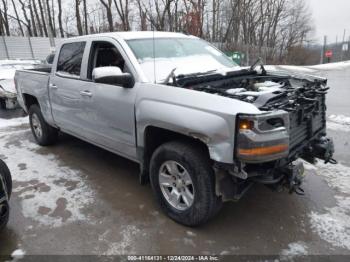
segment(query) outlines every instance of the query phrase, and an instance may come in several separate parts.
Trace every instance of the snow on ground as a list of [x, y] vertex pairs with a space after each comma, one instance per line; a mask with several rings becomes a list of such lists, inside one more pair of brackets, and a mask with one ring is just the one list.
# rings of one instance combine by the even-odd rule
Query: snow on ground
[[269, 65], [265, 66], [266, 70], [276, 71], [281, 70], [283, 70], [302, 73], [311, 74], [315, 73], [317, 71], [323, 70], [327, 71], [334, 70], [340, 70], [348, 68], [350, 68], [350, 61], [343, 61], [345, 62], [330, 63], [317, 65], [309, 66], [303, 66], [283, 65], [279, 65], [273, 66], [275, 65]]
[[109, 248], [108, 249], [103, 255], [111, 256], [112, 255], [121, 255], [132, 254], [136, 252], [135, 247], [133, 244], [136, 239], [141, 231], [141, 230], [134, 225], [126, 225], [119, 234], [122, 236], [122, 240], [118, 242], [114, 242], [109, 244]]
[[342, 62], [331, 63], [316, 65], [308, 67], [314, 69], [319, 70], [340, 70], [348, 68], [350, 68], [350, 61], [344, 61]]
[[22, 211], [24, 216], [33, 220], [44, 226], [58, 227], [64, 224], [79, 221], [83, 221], [89, 219], [83, 213], [82, 209], [93, 202], [93, 195], [90, 189], [78, 171], [66, 166], [62, 163], [52, 154], [43, 154], [39, 152], [40, 148], [38, 145], [28, 139], [24, 134], [30, 130], [26, 129], [18, 130], [14, 132], [12, 127], [21, 125], [29, 121], [27, 117], [25, 118], [17, 118], [10, 120], [0, 120], [0, 152], [11, 171], [13, 178], [14, 191], [21, 201]]
[[[342, 247], [350, 250], [350, 171], [350, 167], [340, 163], [336, 165], [326, 164], [320, 161], [315, 166], [313, 165], [304, 163], [306, 169], [312, 170], [317, 174], [323, 176], [330, 187], [334, 189], [336, 193], [335, 198], [337, 205], [330, 208], [325, 208], [324, 212], [313, 211], [309, 214], [312, 229], [319, 234], [321, 238], [335, 246]], [[327, 123], [327, 129], [345, 132], [350, 132], [350, 117], [343, 115], [329, 115]]]
[[315, 166], [309, 165], [305, 165], [305, 169], [313, 169], [316, 173], [324, 178], [330, 187], [336, 191], [335, 199], [336, 201], [336, 206], [329, 208], [325, 208], [324, 212], [312, 211], [309, 215], [312, 228], [320, 237], [335, 246], [345, 248], [350, 250], [350, 172], [350, 167], [341, 164], [333, 165], [320, 162]]
[[24, 258], [25, 254], [25, 253], [26, 252], [21, 249], [16, 249], [16, 250], [12, 252], [11, 256], [13, 260], [12, 261], [12, 262], [17, 261], [18, 261]]
[[24, 124], [28, 124], [29, 122], [29, 118], [27, 117], [19, 117], [21, 118], [7, 119], [0, 119], [0, 128], [4, 128], [18, 126]]
[[329, 129], [337, 131], [350, 132], [350, 117], [343, 115], [330, 115], [329, 117], [328, 115], [327, 128]]
[[308, 249], [304, 242], [298, 241], [300, 242], [291, 243], [288, 245], [288, 249], [286, 249], [282, 250], [281, 255], [284, 256], [297, 256], [306, 255], [308, 254], [307, 249]]

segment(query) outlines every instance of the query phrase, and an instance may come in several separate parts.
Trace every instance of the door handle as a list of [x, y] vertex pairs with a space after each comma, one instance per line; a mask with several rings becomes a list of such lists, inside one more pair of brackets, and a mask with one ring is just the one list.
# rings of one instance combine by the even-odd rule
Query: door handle
[[51, 89], [56, 89], [59, 87], [57, 85], [50, 83], [49, 85]]
[[80, 95], [83, 96], [88, 97], [92, 97], [92, 93], [90, 91], [84, 90], [86, 91], [80, 91]]

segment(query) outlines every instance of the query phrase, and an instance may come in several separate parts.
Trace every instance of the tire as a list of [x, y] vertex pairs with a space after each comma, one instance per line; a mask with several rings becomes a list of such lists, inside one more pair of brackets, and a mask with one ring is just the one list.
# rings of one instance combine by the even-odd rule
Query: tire
[[46, 146], [54, 144], [57, 140], [58, 134], [58, 130], [55, 128], [51, 126], [45, 121], [43, 117], [39, 106], [35, 104], [31, 106], [30, 107], [28, 112], [29, 114], [29, 119], [32, 132], [35, 139], [38, 144], [42, 146]]
[[[12, 181], [10, 172], [6, 164], [1, 160], [0, 161], [0, 174], [3, 178], [5, 182], [6, 190], [7, 190], [8, 198], [10, 198], [12, 191]], [[6, 225], [9, 219], [10, 208], [7, 201], [3, 202], [5, 203], [0, 203], [0, 230], [2, 230]]]
[[[207, 152], [201, 146], [191, 142], [181, 141], [175, 141], [166, 143], [157, 148], [152, 156], [150, 166], [150, 179], [151, 185], [158, 203], [162, 209], [170, 218], [179, 223], [186, 226], [197, 226], [206, 222], [218, 212], [222, 206], [222, 202], [220, 198], [216, 196], [215, 189], [215, 175]], [[167, 182], [163, 183], [164, 187], [160, 185], [160, 179], [164, 182], [171, 178], [173, 172], [169, 172], [168, 165], [173, 166], [171, 169], [179, 171], [180, 175], [171, 189], [167, 186]], [[190, 178], [192, 183], [189, 187], [177, 189], [185, 182], [181, 178], [185, 173], [188, 180], [187, 174]], [[185, 194], [192, 193], [192, 197], [184, 197], [181, 195], [180, 200], [175, 199], [175, 203], [168, 199], [175, 197], [182, 193]], [[188, 206], [188, 199], [192, 199], [192, 203]]]
[[6, 109], [6, 103], [4, 99], [0, 98], [0, 109]]
[[4, 178], [8, 196], [10, 198], [12, 191], [12, 181], [11, 174], [6, 164], [0, 159], [0, 175]]
[[3, 204], [0, 204], [0, 232], [7, 224], [9, 219], [10, 209], [8, 202], [7, 202]]

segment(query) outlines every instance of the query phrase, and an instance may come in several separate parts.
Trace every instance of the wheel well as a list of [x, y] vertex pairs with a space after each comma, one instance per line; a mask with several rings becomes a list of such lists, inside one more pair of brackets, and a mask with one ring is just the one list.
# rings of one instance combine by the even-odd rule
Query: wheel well
[[36, 97], [33, 96], [28, 94], [23, 94], [24, 101], [26, 106], [27, 110], [29, 110], [30, 106], [34, 104], [38, 105], [40, 106]]
[[167, 142], [178, 140], [184, 141], [188, 143], [194, 144], [200, 147], [209, 155], [209, 151], [207, 145], [199, 139], [189, 136], [175, 132], [165, 129], [157, 127], [150, 126], [145, 129], [144, 136], [144, 145], [142, 157], [142, 168], [145, 173], [148, 173], [149, 166], [150, 160], [154, 151], [161, 145]]

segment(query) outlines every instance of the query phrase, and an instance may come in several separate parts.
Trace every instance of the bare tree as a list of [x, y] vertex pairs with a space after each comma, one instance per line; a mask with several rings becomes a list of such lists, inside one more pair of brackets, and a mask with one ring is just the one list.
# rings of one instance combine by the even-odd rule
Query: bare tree
[[60, 36], [63, 37], [64, 37], [64, 33], [62, 21], [62, 4], [61, 0], [56, 1], [58, 2], [58, 20], [59, 28]]
[[[42, 23], [43, 27], [43, 31], [44, 31], [46, 38], [48, 35], [48, 34], [46, 22], [45, 15], [43, 7], [42, 0], [36, 0], [38, 1], [38, 2], [40, 13]], [[46, 0], [43, 0], [44, 1]]]
[[9, 36], [10, 34], [9, 26], [8, 13], [8, 4], [7, 0], [2, 0], [2, 8], [0, 8], [0, 30], [3, 30], [5, 34]]
[[31, 25], [31, 21], [26, 11], [27, 9], [26, 2], [25, 4], [24, 0], [19, 0], [19, 1], [21, 5], [22, 12], [25, 19], [26, 23], [24, 23], [27, 28], [27, 31], [29, 36], [33, 36], [32, 31]]
[[48, 19], [49, 26], [53, 35], [53, 37], [56, 37], [56, 34], [54, 26], [54, 14], [51, 13], [51, 8], [53, 12], [54, 9], [52, 5], [52, 7], [50, 7], [50, 1], [48, 0], [44, 0], [42, 1], [46, 1], [46, 3]]
[[34, 13], [31, 0], [28, 1], [28, 6], [30, 13], [31, 23], [33, 31], [34, 36], [38, 36], [36, 23], [34, 15]]
[[130, 6], [129, 0], [114, 0], [115, 5], [117, 10], [117, 12], [122, 23], [122, 28], [125, 32], [126, 31], [130, 30], [130, 24], [129, 20]]
[[41, 21], [37, 7], [35, 0], [31, 0], [31, 4], [33, 11], [35, 15], [35, 18], [37, 26], [38, 35], [43, 36], [44, 34], [42, 25], [42, 21]]
[[101, 4], [105, 7], [106, 11], [107, 19], [110, 33], [111, 32], [115, 31], [114, 30], [113, 22], [112, 9], [112, 0], [100, 0]]
[[84, 14], [84, 24], [85, 34], [88, 34], [88, 19], [87, 8], [87, 4], [86, 0], [83, 0]]
[[76, 21], [78, 33], [79, 35], [83, 35], [83, 32], [81, 19], [79, 7], [80, 3], [81, 0], [75, 0], [75, 9]]
[[142, 0], [136, 0], [137, 5], [139, 14], [140, 22], [140, 30], [143, 31], [147, 30], [147, 10], [143, 8]]

